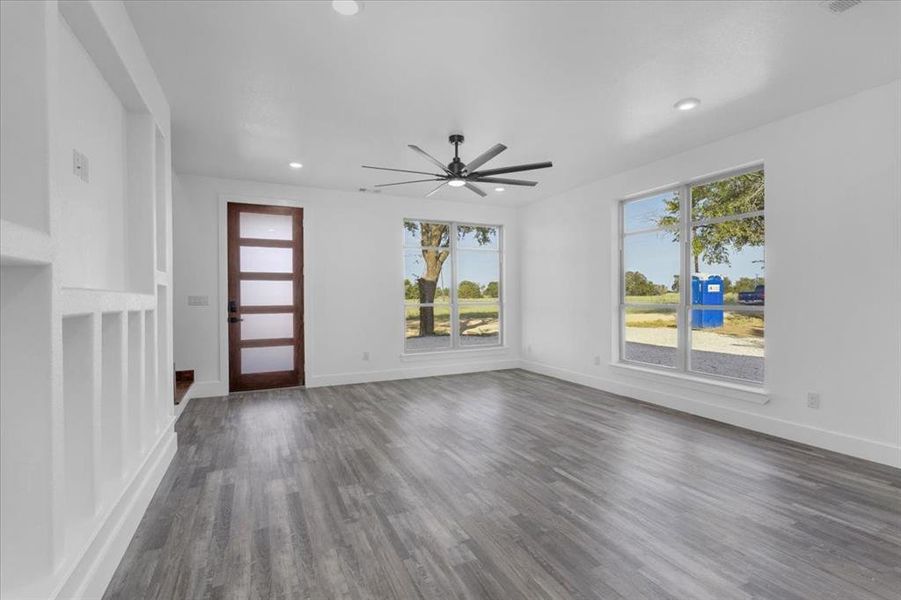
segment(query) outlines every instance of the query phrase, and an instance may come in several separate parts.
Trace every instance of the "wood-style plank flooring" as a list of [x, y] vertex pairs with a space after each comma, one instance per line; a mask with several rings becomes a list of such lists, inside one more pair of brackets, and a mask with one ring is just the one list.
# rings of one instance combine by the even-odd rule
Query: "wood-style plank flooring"
[[302, 598], [519, 598], [864, 600], [901, 598], [901, 471], [761, 435], [518, 370], [313, 389], [263, 392], [191, 401], [177, 425], [179, 449], [107, 591], [107, 599]]

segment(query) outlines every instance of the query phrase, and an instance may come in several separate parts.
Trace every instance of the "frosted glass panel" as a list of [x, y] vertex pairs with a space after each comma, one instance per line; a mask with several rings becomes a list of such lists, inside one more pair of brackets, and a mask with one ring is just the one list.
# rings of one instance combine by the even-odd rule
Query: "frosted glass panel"
[[290, 273], [293, 269], [293, 249], [288, 248], [258, 247], [240, 246], [240, 272], [269, 272]]
[[249, 238], [288, 240], [293, 239], [293, 219], [291, 215], [279, 215], [245, 212], [241, 212], [240, 217], [240, 238]]
[[245, 306], [276, 305], [294, 305], [293, 290], [293, 281], [268, 281], [242, 280], [240, 283], [240, 290], [241, 294], [240, 305]]
[[246, 374], [294, 370], [294, 346], [273, 346], [275, 347], [241, 348], [241, 373]]
[[241, 324], [241, 339], [246, 340], [284, 338], [293, 338], [294, 334], [294, 317], [292, 313], [280, 313], [276, 314], [245, 314], [242, 316], [243, 320]]

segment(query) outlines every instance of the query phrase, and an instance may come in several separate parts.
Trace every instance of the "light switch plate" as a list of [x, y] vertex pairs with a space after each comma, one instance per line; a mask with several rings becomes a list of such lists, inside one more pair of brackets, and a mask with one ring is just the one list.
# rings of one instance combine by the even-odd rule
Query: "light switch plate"
[[209, 296], [199, 296], [195, 295], [187, 297], [187, 302], [189, 306], [209, 306]]

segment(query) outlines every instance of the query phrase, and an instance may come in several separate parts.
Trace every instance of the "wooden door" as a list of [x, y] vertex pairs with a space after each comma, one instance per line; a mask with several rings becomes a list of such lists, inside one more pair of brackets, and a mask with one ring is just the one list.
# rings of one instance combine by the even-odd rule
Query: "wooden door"
[[238, 203], [228, 203], [228, 313], [230, 372], [230, 391], [239, 391], [304, 385], [303, 260], [303, 209]]

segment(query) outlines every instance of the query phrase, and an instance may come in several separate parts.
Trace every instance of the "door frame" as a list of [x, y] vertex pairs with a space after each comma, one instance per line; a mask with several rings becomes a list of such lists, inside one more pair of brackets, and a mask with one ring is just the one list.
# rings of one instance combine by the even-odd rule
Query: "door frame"
[[301, 348], [303, 358], [301, 385], [309, 380], [310, 366], [310, 357], [308, 352], [310, 345], [310, 330], [306, 323], [310, 322], [311, 306], [307, 283], [310, 270], [307, 229], [310, 217], [308, 208], [302, 201], [292, 198], [236, 194], [219, 194], [219, 219], [218, 250], [219, 261], [218, 278], [218, 308], [216, 312], [218, 319], [219, 353], [219, 382], [222, 396], [230, 393], [229, 331], [227, 304], [229, 290], [228, 263], [228, 203], [264, 205], [303, 209], [302, 230], [302, 247], [304, 259], [301, 276], [302, 288], [303, 342]]

